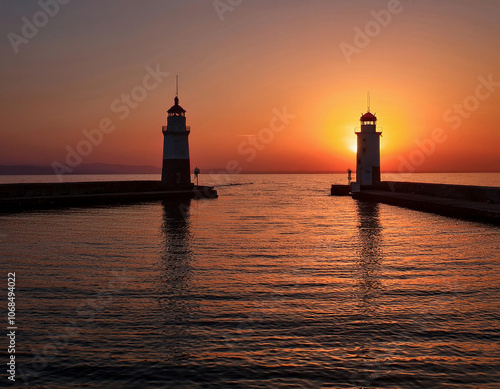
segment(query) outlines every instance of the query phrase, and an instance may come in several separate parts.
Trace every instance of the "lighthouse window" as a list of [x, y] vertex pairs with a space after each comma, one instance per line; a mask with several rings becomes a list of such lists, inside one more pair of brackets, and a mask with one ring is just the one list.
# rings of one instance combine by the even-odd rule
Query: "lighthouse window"
[[362, 151], [364, 153], [366, 153], [366, 148], [363, 148]]
[[363, 142], [366, 143], [366, 138], [363, 138]]

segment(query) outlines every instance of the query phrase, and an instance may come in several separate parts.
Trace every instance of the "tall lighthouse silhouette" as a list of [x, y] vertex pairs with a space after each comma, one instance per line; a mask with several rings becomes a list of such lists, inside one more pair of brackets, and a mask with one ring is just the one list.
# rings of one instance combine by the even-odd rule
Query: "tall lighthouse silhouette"
[[380, 137], [382, 132], [376, 132], [376, 125], [377, 117], [371, 113], [368, 104], [368, 112], [361, 116], [361, 128], [360, 132], [356, 132], [357, 138], [357, 157], [356, 182], [360, 185], [372, 185], [380, 183], [381, 179], [380, 168]]
[[190, 127], [186, 125], [186, 111], [179, 105], [178, 90], [178, 78], [176, 84], [176, 94], [174, 100], [174, 104], [167, 112], [167, 126], [162, 126], [162, 132], [164, 136], [163, 161], [162, 172], [162, 182], [174, 187], [181, 188], [190, 188], [194, 186], [191, 182], [190, 167], [189, 144], [188, 138], [190, 133]]

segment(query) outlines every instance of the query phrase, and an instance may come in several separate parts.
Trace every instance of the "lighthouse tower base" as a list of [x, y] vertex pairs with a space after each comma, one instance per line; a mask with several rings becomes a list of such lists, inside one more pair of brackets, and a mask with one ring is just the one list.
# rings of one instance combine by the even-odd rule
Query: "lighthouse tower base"
[[184, 188], [189, 189], [194, 187], [194, 183], [191, 183], [190, 168], [190, 159], [164, 159], [163, 161], [161, 181], [165, 183], [166, 185], [178, 188]]

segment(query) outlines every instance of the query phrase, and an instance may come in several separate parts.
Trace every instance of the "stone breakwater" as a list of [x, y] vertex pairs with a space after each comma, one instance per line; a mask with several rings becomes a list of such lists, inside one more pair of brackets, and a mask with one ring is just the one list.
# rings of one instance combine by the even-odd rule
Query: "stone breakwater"
[[8, 212], [36, 208], [51, 208], [61, 206], [80, 206], [101, 203], [117, 203], [169, 199], [176, 200], [204, 198], [217, 198], [217, 192], [213, 187], [203, 186], [196, 186], [189, 184], [179, 187], [171, 187], [160, 181], [105, 181], [101, 182], [42, 183], [0, 184], [0, 212]]
[[385, 181], [377, 185], [357, 188], [355, 183], [351, 187], [339, 185], [332, 185], [331, 194], [339, 196], [351, 195], [355, 200], [378, 202], [451, 217], [489, 223], [500, 225], [500, 187], [457, 185], [408, 182]]

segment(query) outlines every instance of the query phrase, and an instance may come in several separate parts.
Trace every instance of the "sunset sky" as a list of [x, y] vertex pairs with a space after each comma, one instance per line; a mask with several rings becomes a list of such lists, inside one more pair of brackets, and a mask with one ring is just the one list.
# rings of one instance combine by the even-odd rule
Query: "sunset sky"
[[[107, 117], [115, 128], [81, 160], [85, 163], [107, 163], [162, 166], [162, 125], [166, 125], [166, 111], [174, 102], [176, 73], [180, 79], [179, 103], [186, 109], [190, 135], [191, 165], [207, 169], [222, 169], [233, 159], [246, 171], [343, 171], [355, 168], [355, 130], [362, 112], [367, 110], [367, 91], [371, 96], [371, 111], [377, 114], [382, 135], [382, 171], [500, 171], [500, 2], [496, 0], [394, 0], [386, 1], [364, 0], [174, 0], [67, 1], [44, 0], [40, 1], [1, 1], [1, 90], [0, 165], [49, 165], [56, 161], [64, 164], [69, 148], [75, 149], [85, 137], [83, 130], [91, 132]], [[141, 101], [122, 102], [122, 96], [134, 91]], [[147, 77], [147, 90], [142, 86], [146, 76], [154, 71], [157, 77]], [[261, 130], [276, 124], [280, 131]], [[38, 23], [35, 32], [24, 24]]]

